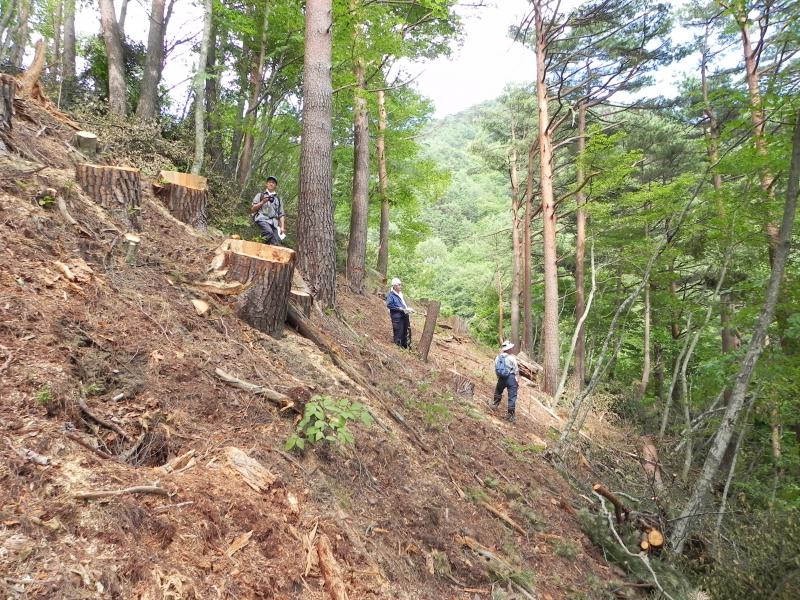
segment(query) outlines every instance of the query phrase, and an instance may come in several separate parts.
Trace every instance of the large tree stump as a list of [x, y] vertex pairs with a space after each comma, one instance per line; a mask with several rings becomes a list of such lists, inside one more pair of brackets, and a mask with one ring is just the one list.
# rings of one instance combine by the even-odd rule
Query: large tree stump
[[0, 73], [0, 134], [10, 131], [12, 128], [12, 118], [14, 114], [14, 100], [18, 84], [15, 78], [6, 74]]
[[430, 301], [428, 304], [426, 314], [426, 318], [423, 331], [420, 342], [420, 355], [423, 361], [427, 362], [429, 350], [432, 342], [440, 307], [440, 301]]
[[76, 179], [84, 191], [96, 202], [105, 208], [115, 216], [127, 219], [135, 231], [139, 229], [139, 214], [141, 210], [141, 187], [139, 170], [131, 167], [110, 166], [85, 163], [76, 165]]
[[193, 174], [170, 171], [160, 171], [160, 181], [153, 186], [156, 194], [164, 201], [172, 215], [179, 220], [197, 228], [206, 229], [208, 225], [208, 218], [207, 209], [208, 199], [207, 178]]
[[236, 297], [236, 311], [238, 316], [253, 327], [270, 335], [279, 336], [282, 332], [288, 309], [289, 294], [291, 289], [295, 262], [295, 252], [289, 249], [242, 240], [229, 240], [223, 266], [226, 270], [225, 277], [226, 281], [236, 281], [247, 285], [246, 289]]

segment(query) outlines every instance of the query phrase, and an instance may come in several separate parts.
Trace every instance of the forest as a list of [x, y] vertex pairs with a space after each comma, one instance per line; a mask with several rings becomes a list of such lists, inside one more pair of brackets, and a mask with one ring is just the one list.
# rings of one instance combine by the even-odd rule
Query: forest
[[[451, 54], [463, 34], [462, 10], [491, 11], [492, 2], [444, 0], [166, 0], [136, 1], [150, 19], [147, 24], [125, 19], [130, 0], [0, 0], [0, 72], [16, 75], [39, 65], [41, 92], [53, 105], [101, 135], [106, 155], [132, 164], [151, 177], [165, 167], [208, 177], [210, 223], [225, 234], [258, 241], [248, 210], [253, 197], [273, 175], [287, 208], [287, 240], [317, 304], [335, 313], [337, 275], [356, 295], [375, 295], [392, 276], [402, 278], [409, 298], [441, 301], [442, 316], [463, 318], [476, 342], [494, 348], [507, 338], [542, 367], [540, 386], [550, 409], [567, 415], [549, 460], [558, 465], [577, 452], [587, 416], [601, 409], [618, 426], [657, 448], [652, 496], [672, 517], [662, 560], [679, 567], [715, 598], [790, 598], [800, 587], [800, 270], [794, 229], [800, 174], [800, 6], [792, 0], [690, 0], [672, 3], [644, 0], [530, 1], [527, 15], [508, 25], [509, 40], [532, 49], [529, 83], [509, 85], [501, 96], [440, 120], [403, 66]], [[676, 62], [694, 65], [670, 98], [657, 89], [661, 72]], [[165, 80], [165, 67], [182, 53], [195, 65], [185, 82]], [[190, 28], [173, 25], [189, 4], [197, 17]], [[130, 38], [132, 28], [147, 28], [147, 44]]]

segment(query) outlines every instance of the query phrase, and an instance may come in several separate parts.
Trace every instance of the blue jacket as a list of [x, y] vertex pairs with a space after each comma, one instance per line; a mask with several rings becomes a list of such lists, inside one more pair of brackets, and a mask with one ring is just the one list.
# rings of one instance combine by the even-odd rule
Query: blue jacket
[[397, 311], [395, 310], [403, 311], [407, 309], [407, 305], [404, 305], [403, 301], [397, 293], [392, 289], [387, 296], [386, 305], [390, 311]]

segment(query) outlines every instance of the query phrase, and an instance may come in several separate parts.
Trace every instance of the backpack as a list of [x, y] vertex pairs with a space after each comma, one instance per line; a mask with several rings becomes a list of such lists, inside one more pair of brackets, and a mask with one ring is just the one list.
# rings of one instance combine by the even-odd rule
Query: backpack
[[513, 372], [510, 366], [506, 360], [506, 356], [499, 354], [495, 361], [495, 371], [498, 377], [506, 378]]

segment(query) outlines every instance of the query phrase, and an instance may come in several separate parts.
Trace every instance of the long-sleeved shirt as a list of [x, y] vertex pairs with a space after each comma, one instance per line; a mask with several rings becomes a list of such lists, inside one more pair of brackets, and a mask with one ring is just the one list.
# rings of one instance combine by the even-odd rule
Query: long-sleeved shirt
[[518, 362], [515, 356], [504, 352], [502, 352], [495, 358], [495, 369], [498, 366], [500, 358], [504, 357], [506, 365], [508, 366], [511, 371], [512, 375], [519, 376], [519, 367]]
[[400, 311], [405, 312], [408, 308], [401, 291], [400, 293], [392, 289], [387, 296], [386, 305], [390, 311]]
[[282, 200], [280, 198], [277, 193], [271, 193], [268, 191], [257, 193], [252, 202], [253, 206], [259, 203], [264, 199], [269, 199], [253, 216], [254, 221], [265, 220], [276, 225], [277, 220], [285, 216]]

